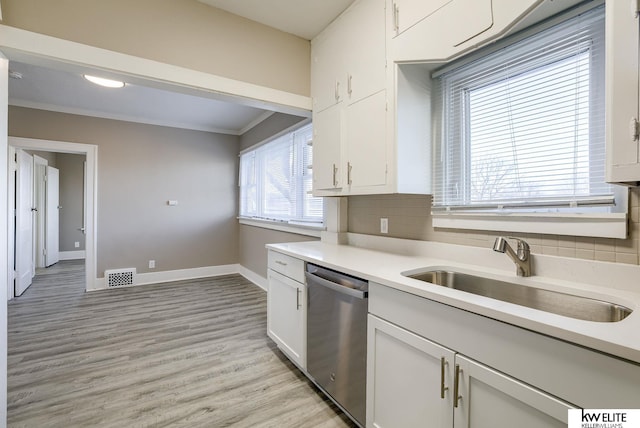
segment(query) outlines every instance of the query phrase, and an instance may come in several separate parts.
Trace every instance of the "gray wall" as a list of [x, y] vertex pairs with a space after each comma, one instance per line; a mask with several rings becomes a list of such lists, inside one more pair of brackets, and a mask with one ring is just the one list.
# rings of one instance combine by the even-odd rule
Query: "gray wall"
[[310, 42], [304, 39], [206, 5], [195, 0], [118, 0], [98, 1], [76, 0], [2, 0], [2, 24], [84, 44], [188, 68], [306, 96], [310, 95]]
[[[245, 225], [240, 225], [239, 238], [239, 254], [240, 264], [246, 268], [266, 278], [267, 274], [267, 255], [265, 244], [276, 243], [310, 241], [318, 238]], [[300, 117], [276, 113], [240, 137], [240, 148], [244, 149], [261, 142], [305, 119]]]
[[[98, 184], [97, 276], [102, 277], [104, 269], [134, 267], [141, 273], [148, 272], [148, 260], [156, 260], [156, 271], [171, 270], [238, 263], [239, 257], [238, 250], [237, 197], [238, 137], [202, 132], [94, 118], [15, 107], [9, 107], [9, 135], [15, 136], [93, 144], [98, 146]], [[179, 205], [174, 207], [166, 206], [169, 199], [178, 201]]]
[[306, 119], [306, 118], [297, 116], [289, 115], [282, 113], [275, 113], [253, 128], [243, 134], [240, 138], [240, 150], [243, 150], [256, 144], [268, 139], [274, 135]]
[[[59, 203], [61, 207], [59, 214], [59, 251], [78, 251], [85, 250], [85, 235], [78, 229], [83, 226], [84, 180], [84, 163], [87, 156], [74, 154], [58, 153], [56, 157], [60, 183], [59, 192]], [[77, 249], [73, 243], [78, 242], [80, 246]]]

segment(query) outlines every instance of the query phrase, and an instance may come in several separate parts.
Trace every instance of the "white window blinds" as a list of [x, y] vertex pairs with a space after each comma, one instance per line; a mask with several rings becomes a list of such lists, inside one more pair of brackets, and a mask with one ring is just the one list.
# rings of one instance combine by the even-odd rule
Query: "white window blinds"
[[249, 151], [242, 153], [240, 157], [240, 217], [295, 223], [307, 223], [319, 225], [323, 223], [323, 209], [322, 198], [311, 197], [312, 173], [311, 145], [312, 133], [311, 123]]
[[604, 7], [598, 7], [442, 74], [436, 80], [442, 114], [441, 143], [437, 149], [434, 203], [433, 211], [480, 210], [572, 210], [584, 206], [609, 206], [614, 204], [614, 188], [604, 182], [605, 155], [604, 98]]

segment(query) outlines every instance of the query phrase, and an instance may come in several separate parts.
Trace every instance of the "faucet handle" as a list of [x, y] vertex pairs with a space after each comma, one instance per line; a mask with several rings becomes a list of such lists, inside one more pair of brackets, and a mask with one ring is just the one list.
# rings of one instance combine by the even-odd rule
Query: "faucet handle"
[[528, 243], [522, 239], [521, 238], [513, 237], [509, 237], [509, 239], [513, 239], [517, 244], [517, 252], [518, 256], [522, 258], [523, 260], [527, 258], [529, 256], [530, 252], [530, 248]]

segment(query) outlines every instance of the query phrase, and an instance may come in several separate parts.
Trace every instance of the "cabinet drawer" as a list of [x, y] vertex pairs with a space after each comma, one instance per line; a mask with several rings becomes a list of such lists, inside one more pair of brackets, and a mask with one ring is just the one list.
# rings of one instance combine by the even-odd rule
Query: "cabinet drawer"
[[268, 268], [280, 273], [292, 279], [301, 283], [305, 283], [304, 276], [304, 261], [275, 251], [270, 250], [268, 253]]

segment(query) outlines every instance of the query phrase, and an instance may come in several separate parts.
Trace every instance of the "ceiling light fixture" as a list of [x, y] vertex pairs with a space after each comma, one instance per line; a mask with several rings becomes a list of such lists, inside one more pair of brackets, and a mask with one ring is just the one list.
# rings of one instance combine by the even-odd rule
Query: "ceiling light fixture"
[[90, 75], [84, 75], [85, 79], [93, 83], [104, 87], [111, 88], [121, 88], [125, 86], [124, 82], [94, 76]]

